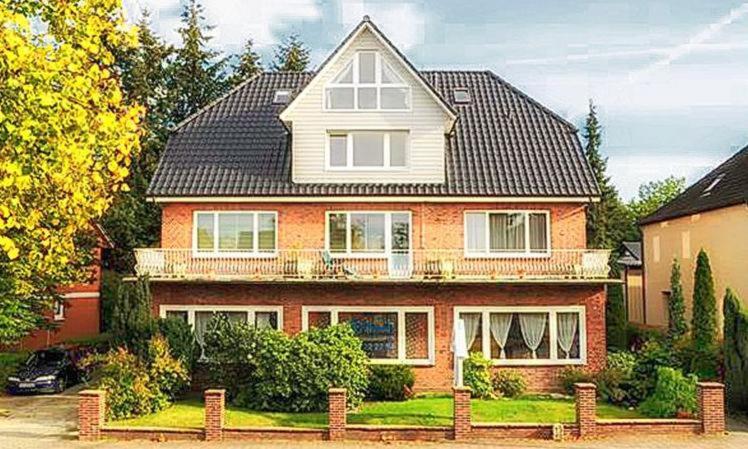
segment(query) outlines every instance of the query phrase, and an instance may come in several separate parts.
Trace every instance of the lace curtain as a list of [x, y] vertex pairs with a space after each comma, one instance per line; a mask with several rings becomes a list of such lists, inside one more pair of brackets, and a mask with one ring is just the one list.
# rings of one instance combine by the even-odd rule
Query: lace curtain
[[531, 352], [532, 359], [537, 359], [537, 350], [541, 343], [545, 330], [547, 318], [547, 314], [543, 313], [524, 313], [519, 315], [521, 331], [524, 342]]
[[578, 324], [578, 313], [557, 313], [557, 321], [558, 329], [557, 331], [558, 343], [560, 347], [566, 355], [566, 359], [570, 358], [571, 349], [577, 332]]
[[464, 321], [466, 346], [469, 351], [476, 339], [481, 321], [481, 314], [463, 314], [459, 317]]
[[490, 314], [490, 332], [500, 349], [500, 354], [499, 358], [502, 359], [506, 358], [505, 347], [512, 321], [513, 314]]

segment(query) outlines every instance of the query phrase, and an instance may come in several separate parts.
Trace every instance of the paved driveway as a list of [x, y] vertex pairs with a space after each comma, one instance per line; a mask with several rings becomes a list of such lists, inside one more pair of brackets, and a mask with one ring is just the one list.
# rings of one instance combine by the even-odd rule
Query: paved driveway
[[[9, 416], [0, 418], [0, 449], [10, 449], [41, 448], [46, 449], [111, 448], [137, 448], [151, 446], [155, 443], [144, 441], [121, 442], [107, 441], [84, 443], [76, 441], [77, 393], [80, 387], [70, 389], [61, 395], [25, 396], [0, 396], [0, 409], [10, 410]], [[725, 437], [711, 438], [679, 436], [645, 437], [633, 435], [591, 441], [556, 443], [548, 441], [523, 440], [519, 441], [491, 441], [472, 443], [424, 443], [418, 445], [431, 449], [499, 449], [503, 448], [598, 449], [748, 449], [748, 420], [731, 420], [730, 425], [731, 433]], [[412, 447], [414, 443], [360, 443], [354, 442], [342, 443], [320, 442], [260, 442], [233, 441], [220, 443], [171, 442], [158, 444], [159, 448], [191, 449], [197, 447], [228, 449], [240, 448], [327, 449]]]

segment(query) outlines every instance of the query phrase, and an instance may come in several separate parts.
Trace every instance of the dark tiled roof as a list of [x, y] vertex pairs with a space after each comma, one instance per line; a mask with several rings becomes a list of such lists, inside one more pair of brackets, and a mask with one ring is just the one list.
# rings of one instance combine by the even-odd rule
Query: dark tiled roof
[[663, 206], [652, 214], [640, 220], [640, 224], [647, 224], [744, 203], [748, 203], [748, 146], [747, 146], [710, 172], [671, 201]]
[[[265, 73], [241, 85], [226, 96], [184, 122], [171, 136], [149, 189], [150, 196], [351, 196], [355, 195], [472, 196], [598, 196], [598, 189], [582, 151], [575, 127], [490, 72], [442, 71], [424, 71], [422, 76], [458, 113], [457, 125], [446, 146], [446, 182], [423, 184], [330, 184], [326, 183], [296, 184], [291, 181], [291, 157], [288, 131], [277, 116], [284, 105], [271, 104], [276, 89], [291, 89], [297, 94], [311, 78], [311, 73]], [[452, 93], [454, 87], [468, 87], [472, 98], [470, 104], [454, 104]]]
[[623, 241], [619, 249], [619, 252], [622, 256], [618, 259], [618, 263], [622, 265], [638, 267], [642, 265], [641, 242]]

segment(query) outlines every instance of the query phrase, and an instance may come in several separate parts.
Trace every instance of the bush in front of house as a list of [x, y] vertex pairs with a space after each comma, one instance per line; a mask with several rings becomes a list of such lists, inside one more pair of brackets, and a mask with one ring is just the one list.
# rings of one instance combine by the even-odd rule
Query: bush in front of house
[[624, 299], [623, 286], [618, 284], [608, 286], [606, 306], [606, 341], [609, 350], [623, 350], [627, 349], [627, 322], [625, 304]]
[[734, 292], [728, 288], [725, 295], [723, 307], [724, 311], [724, 350], [726, 394], [727, 401], [731, 409], [737, 410], [748, 411], [748, 310]]
[[415, 375], [412, 367], [404, 365], [373, 365], [369, 367], [369, 383], [366, 395], [366, 399], [378, 401], [403, 401], [412, 397], [415, 380]]
[[660, 367], [657, 372], [657, 380], [653, 393], [640, 404], [639, 411], [646, 416], [653, 418], [666, 418], [675, 417], [681, 413], [692, 415], [696, 412], [697, 407], [696, 390], [697, 378], [694, 374], [684, 375], [682, 371], [667, 367]]
[[171, 357], [166, 340], [162, 337], [154, 337], [147, 345], [148, 357], [142, 358], [123, 347], [111, 350], [105, 354], [91, 355], [85, 361], [85, 365], [95, 365], [100, 367], [101, 375], [97, 386], [106, 392], [106, 419], [115, 420], [150, 414], [166, 408], [177, 393], [183, 390], [188, 385], [189, 375], [182, 362]]
[[158, 320], [159, 332], [168, 342], [171, 355], [175, 358], [182, 361], [191, 371], [193, 367], [200, 354], [200, 349], [196, 341], [193, 329], [188, 323], [181, 319], [177, 318], [166, 318]]
[[520, 372], [514, 370], [502, 369], [495, 373], [492, 379], [492, 384], [494, 391], [494, 393], [503, 397], [512, 398], [522, 395], [526, 390], [527, 384], [524, 378]]
[[636, 353], [636, 362], [631, 380], [631, 387], [629, 393], [631, 400], [634, 404], [638, 404], [653, 393], [656, 385], [658, 370], [663, 367], [679, 366], [673, 350], [663, 343], [658, 339], [653, 339], [646, 342]]
[[223, 316], [218, 316], [209, 323], [205, 336], [205, 353], [212, 383], [225, 387], [230, 400], [237, 405], [257, 410], [293, 412], [314, 412], [327, 410], [329, 387], [346, 388], [349, 407], [356, 407], [362, 403], [368, 384], [368, 358], [361, 348], [361, 343], [348, 324], [342, 324], [321, 329], [314, 329], [291, 336], [277, 330], [257, 328], [246, 323], [231, 323]]
[[476, 398], [487, 399], [494, 397], [490, 371], [491, 365], [491, 361], [485, 358], [481, 352], [471, 352], [468, 358], [463, 361], [463, 381], [464, 385], [471, 388], [471, 396]]
[[571, 366], [567, 366], [560, 372], [559, 379], [564, 391], [568, 395], [574, 395], [575, 391], [574, 384], [579, 383], [587, 383], [594, 382], [594, 376], [583, 369]]

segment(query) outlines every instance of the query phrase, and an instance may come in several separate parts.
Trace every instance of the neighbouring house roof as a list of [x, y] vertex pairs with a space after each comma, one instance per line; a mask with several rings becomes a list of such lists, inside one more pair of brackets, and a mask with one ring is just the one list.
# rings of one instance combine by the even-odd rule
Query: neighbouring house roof
[[619, 249], [620, 256], [617, 261], [621, 265], [632, 267], [642, 267], [642, 246], [641, 242], [623, 241]]
[[[457, 123], [446, 141], [445, 156], [446, 181], [442, 183], [407, 184], [349, 183], [292, 183], [290, 135], [278, 115], [285, 105], [273, 104], [274, 91], [288, 88], [297, 93], [311, 80], [312, 73], [264, 73], [242, 84], [180, 125], [171, 136], [147, 193], [153, 197], [222, 196], [352, 196], [368, 195], [387, 196], [516, 196], [595, 197], [599, 195], [598, 187], [581, 148], [576, 128], [490, 71], [422, 71], [421, 75], [458, 113]], [[470, 89], [471, 102], [455, 104], [451, 92], [457, 86]]]
[[678, 196], [648, 216], [640, 220], [639, 224], [644, 225], [734, 205], [748, 203], [748, 145], [726, 161], [703, 177]]

